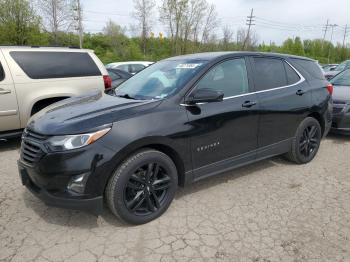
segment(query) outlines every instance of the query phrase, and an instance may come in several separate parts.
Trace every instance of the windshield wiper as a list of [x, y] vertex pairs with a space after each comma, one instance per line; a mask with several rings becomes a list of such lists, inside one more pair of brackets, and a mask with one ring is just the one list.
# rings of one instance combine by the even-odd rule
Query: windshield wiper
[[124, 94], [122, 95], [115, 95], [118, 97], [129, 99], [137, 100], [135, 99], [137, 98], [132, 97], [128, 94]]

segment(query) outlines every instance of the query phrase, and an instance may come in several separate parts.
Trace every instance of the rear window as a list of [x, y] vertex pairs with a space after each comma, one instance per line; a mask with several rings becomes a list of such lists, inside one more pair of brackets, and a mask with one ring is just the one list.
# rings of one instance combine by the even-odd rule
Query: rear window
[[293, 62], [293, 66], [295, 66], [298, 71], [308, 74], [307, 75], [306, 77], [309, 79], [314, 79], [325, 80], [324, 75], [320, 67], [317, 62], [309, 60], [307, 60], [291, 58], [290, 60]]
[[254, 60], [255, 68], [256, 72], [255, 76], [256, 82], [256, 91], [268, 90], [273, 88], [282, 87], [288, 85], [285, 71], [283, 61], [279, 59], [269, 58], [261, 58], [255, 57]]
[[2, 81], [5, 77], [4, 70], [0, 62], [0, 81]]
[[13, 51], [9, 53], [15, 61], [28, 76], [33, 79], [65, 78], [74, 77], [97, 76], [102, 74], [88, 53], [74, 52], [45, 52], [23, 51]]

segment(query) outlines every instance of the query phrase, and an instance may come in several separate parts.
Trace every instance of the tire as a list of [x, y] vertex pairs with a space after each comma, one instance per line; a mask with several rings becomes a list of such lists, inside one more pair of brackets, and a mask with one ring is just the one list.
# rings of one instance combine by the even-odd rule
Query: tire
[[159, 217], [167, 210], [173, 199], [177, 188], [178, 180], [177, 170], [175, 165], [171, 159], [165, 154], [159, 151], [151, 149], [147, 149], [137, 152], [126, 159], [116, 170], [111, 177], [106, 188], [106, 200], [111, 212], [124, 222], [131, 224], [143, 224], [151, 221]]
[[308, 163], [313, 160], [317, 153], [319, 148], [322, 136], [322, 132], [321, 127], [319, 123], [315, 118], [311, 117], [306, 117], [300, 124], [298, 128], [295, 136], [292, 142], [291, 149], [286, 155], [287, 159], [294, 162], [298, 164], [304, 164]]

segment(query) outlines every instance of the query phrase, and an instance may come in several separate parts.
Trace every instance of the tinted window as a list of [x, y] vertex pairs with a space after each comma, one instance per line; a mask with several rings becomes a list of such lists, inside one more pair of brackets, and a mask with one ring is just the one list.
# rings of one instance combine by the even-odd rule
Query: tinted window
[[308, 79], [314, 79], [325, 80], [324, 75], [320, 67], [316, 61], [299, 59], [292, 58], [291, 60], [293, 64], [293, 65], [299, 72], [303, 73], [304, 77], [305, 77]]
[[228, 97], [243, 94], [249, 92], [249, 88], [246, 67], [244, 59], [235, 59], [226, 61], [216, 66], [209, 71], [197, 84], [197, 88], [202, 89], [213, 89], [224, 92], [224, 97]]
[[297, 83], [300, 79], [300, 77], [299, 76], [291, 66], [285, 62], [284, 63], [284, 64], [286, 72], [288, 84], [291, 85]]
[[0, 81], [2, 81], [5, 77], [4, 71], [2, 66], [0, 62]]
[[144, 65], [140, 64], [130, 64], [130, 73], [136, 73], [144, 69], [145, 67]]
[[113, 81], [114, 81], [121, 78], [120, 76], [112, 71], [108, 70], [108, 73], [112, 80]]
[[85, 53], [71, 52], [51, 52], [15, 51], [10, 53], [12, 57], [26, 74], [33, 79], [62, 78], [73, 77], [96, 76], [101, 75], [101, 73], [89, 54]]
[[117, 68], [124, 71], [129, 72], [129, 65], [127, 64], [123, 64], [125, 65], [120, 65], [115, 68]]
[[256, 91], [258, 91], [270, 89], [284, 86], [288, 85], [285, 71], [283, 61], [279, 59], [267, 58], [254, 58], [255, 66], [256, 73], [255, 74], [256, 84], [255, 82], [256, 87]]

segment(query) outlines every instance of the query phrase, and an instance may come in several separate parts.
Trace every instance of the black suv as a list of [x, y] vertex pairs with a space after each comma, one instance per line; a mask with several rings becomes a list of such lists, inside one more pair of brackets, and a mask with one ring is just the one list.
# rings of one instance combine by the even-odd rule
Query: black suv
[[47, 204], [76, 209], [87, 209], [99, 214], [102, 210], [104, 198], [113, 213], [124, 221], [135, 224], [145, 223], [159, 217], [168, 207], [173, 199], [178, 185], [183, 186], [207, 177], [266, 158], [284, 154], [291, 160], [299, 164], [307, 163], [314, 158], [319, 148], [321, 139], [329, 130], [331, 123], [331, 99], [332, 87], [325, 79], [316, 61], [305, 58], [286, 55], [243, 52], [219, 52], [188, 55], [163, 60], [147, 68], [125, 82], [117, 89], [115, 97], [97, 93], [78, 98], [72, 98], [55, 104], [35, 115], [30, 121], [23, 135], [19, 165], [19, 171], [23, 184]]

